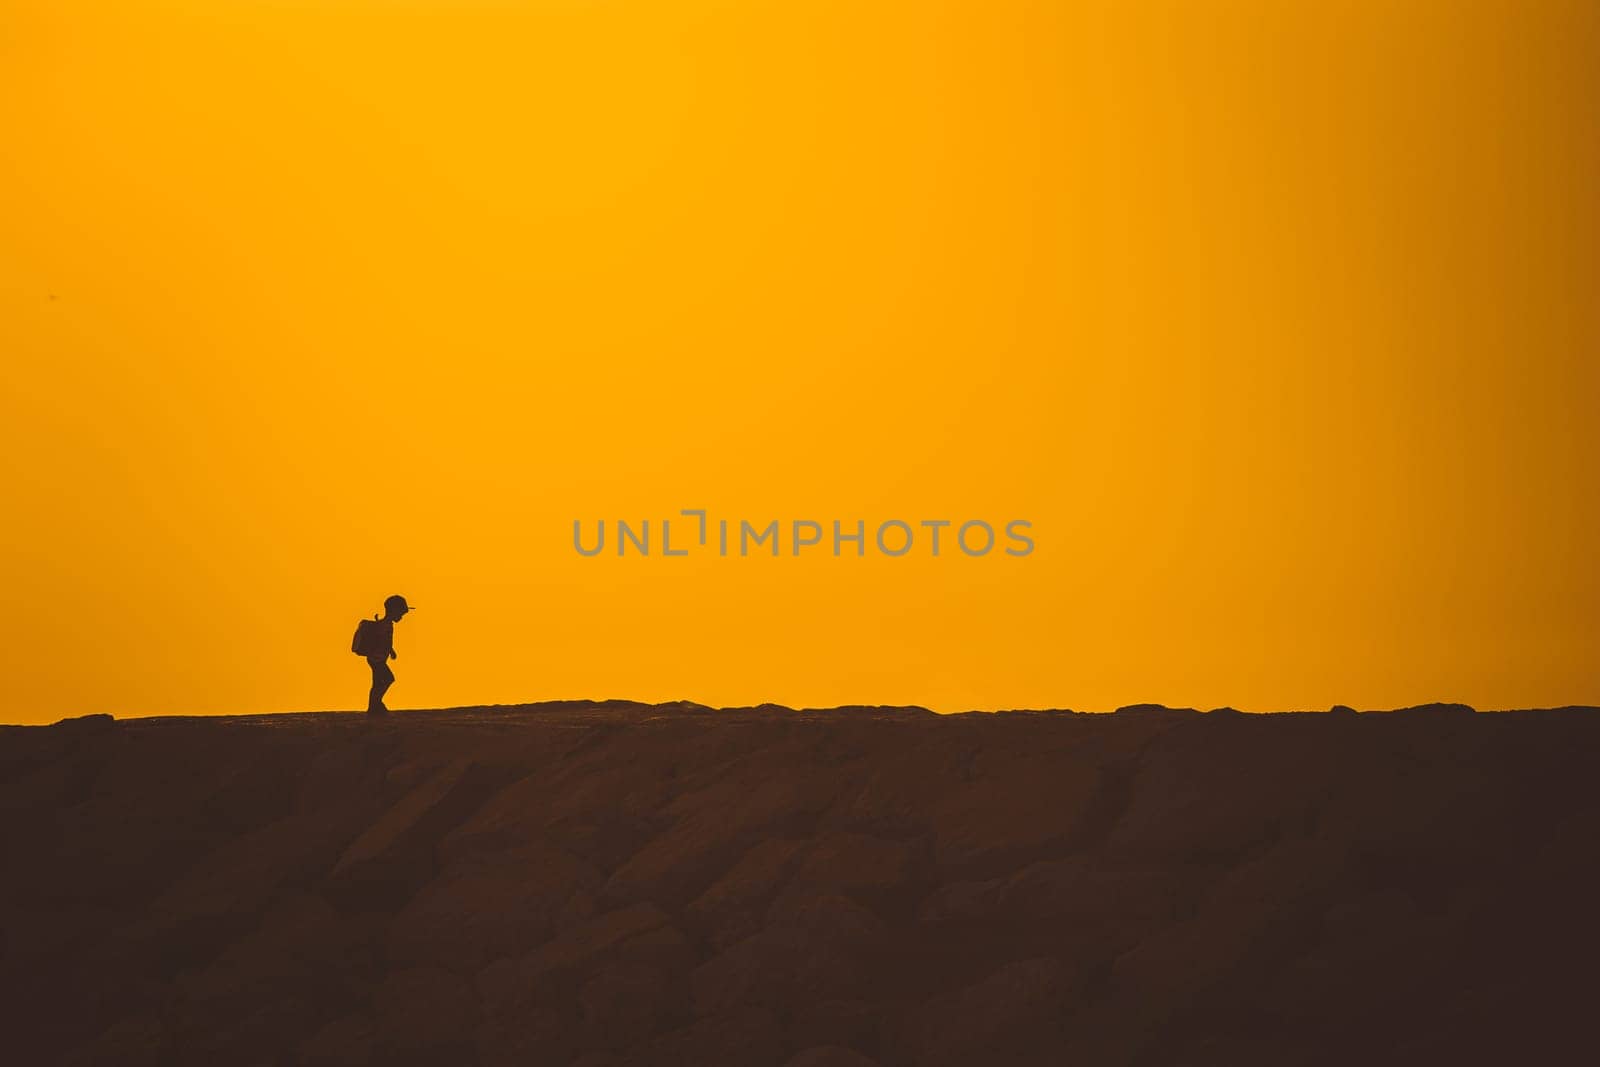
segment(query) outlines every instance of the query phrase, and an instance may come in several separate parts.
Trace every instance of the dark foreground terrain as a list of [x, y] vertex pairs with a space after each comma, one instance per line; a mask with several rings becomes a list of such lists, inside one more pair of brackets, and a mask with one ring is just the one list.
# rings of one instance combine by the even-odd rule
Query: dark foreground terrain
[[732, 710], [609, 702], [399, 713], [384, 721], [334, 714], [215, 719], [75, 720], [47, 728], [0, 728], [0, 1059], [13, 1064], [617, 1064], [848, 1065], [1515, 1063], [1588, 1062], [1600, 971], [1599, 711], [1583, 709], [1474, 715], [1465, 709], [1254, 716], [1133, 708], [1110, 715], [1026, 712], [938, 717], [918, 709]]

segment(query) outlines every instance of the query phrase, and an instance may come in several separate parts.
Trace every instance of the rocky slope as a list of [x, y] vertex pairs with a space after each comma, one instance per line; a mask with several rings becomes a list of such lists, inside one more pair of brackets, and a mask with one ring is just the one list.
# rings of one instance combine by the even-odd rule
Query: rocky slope
[[1140, 706], [1104, 716], [1040, 711], [938, 717], [919, 709], [729, 709], [608, 702], [398, 713], [383, 721], [335, 714], [213, 719], [75, 720], [47, 728], [0, 728], [0, 1049], [12, 1064], [722, 1064], [809, 1067], [995, 1064], [1272, 1064], [1556, 1062], [1583, 1045], [1600, 942], [1600, 794], [1594, 789], [1600, 718], [1593, 708], [1493, 714], [1443, 706], [1385, 714], [1205, 714]]

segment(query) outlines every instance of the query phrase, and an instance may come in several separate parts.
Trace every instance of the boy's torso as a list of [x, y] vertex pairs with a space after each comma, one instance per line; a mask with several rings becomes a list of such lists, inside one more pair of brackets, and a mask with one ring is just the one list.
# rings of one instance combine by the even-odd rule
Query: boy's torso
[[393, 639], [394, 625], [392, 621], [386, 620], [376, 620], [376, 638], [374, 642], [374, 653], [367, 658], [386, 659], [393, 647]]

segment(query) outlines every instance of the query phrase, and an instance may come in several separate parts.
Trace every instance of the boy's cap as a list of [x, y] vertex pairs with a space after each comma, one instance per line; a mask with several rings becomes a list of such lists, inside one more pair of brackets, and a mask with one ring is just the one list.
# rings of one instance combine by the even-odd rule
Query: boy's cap
[[404, 597], [399, 595], [394, 595], [387, 598], [384, 602], [385, 608], [391, 610], [415, 610], [413, 606], [409, 605]]

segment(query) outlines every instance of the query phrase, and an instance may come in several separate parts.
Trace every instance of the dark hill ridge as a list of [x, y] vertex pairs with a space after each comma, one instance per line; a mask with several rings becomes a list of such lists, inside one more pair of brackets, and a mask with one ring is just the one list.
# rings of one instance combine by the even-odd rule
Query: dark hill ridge
[[1565, 1061], [1586, 1045], [1600, 933], [1600, 797], [1594, 786], [1600, 715], [1581, 708], [1494, 714], [1440, 704], [1398, 713], [1249, 715], [1132, 705], [1111, 716], [1039, 711], [939, 716], [920, 708], [729, 709], [607, 701], [405, 712], [380, 721], [338, 713], [223, 718], [79, 719], [48, 727], [0, 727], [0, 1045], [8, 1062], [140, 1064], [674, 1064], [795, 1065], [1496, 1063]]

